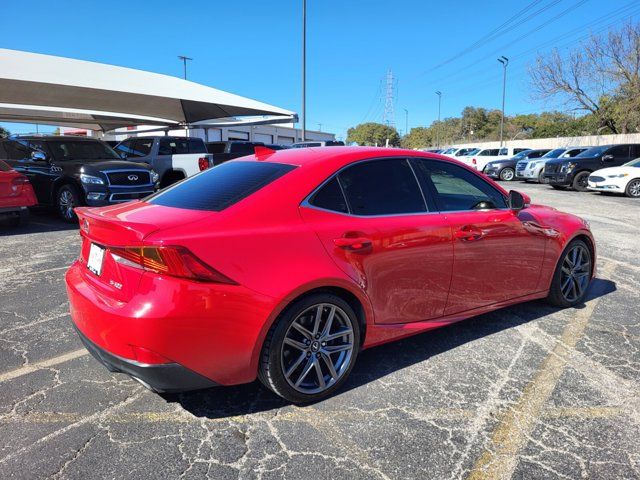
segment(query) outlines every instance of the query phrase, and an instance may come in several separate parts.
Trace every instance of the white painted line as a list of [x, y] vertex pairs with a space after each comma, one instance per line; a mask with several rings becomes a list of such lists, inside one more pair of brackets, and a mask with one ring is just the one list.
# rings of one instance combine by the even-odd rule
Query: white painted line
[[45, 360], [28, 364], [16, 369], [4, 373], [0, 373], [0, 383], [11, 380], [30, 373], [43, 369], [49, 368], [68, 361], [87, 355], [88, 351], [83, 348], [66, 353], [62, 355]]

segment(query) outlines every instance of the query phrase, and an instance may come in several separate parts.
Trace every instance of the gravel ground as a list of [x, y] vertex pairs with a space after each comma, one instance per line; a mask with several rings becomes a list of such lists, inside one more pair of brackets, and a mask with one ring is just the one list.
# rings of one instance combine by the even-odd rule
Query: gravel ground
[[640, 202], [618, 197], [555, 191], [544, 185], [512, 184], [535, 200], [582, 216], [590, 222], [598, 243], [598, 278], [592, 284], [588, 301], [578, 309], [556, 310], [541, 302], [532, 302], [499, 311], [362, 353], [346, 387], [337, 396], [303, 409], [285, 404], [257, 383], [172, 396], [157, 396], [124, 375], [111, 374], [86, 353], [70, 325], [63, 279], [65, 268], [77, 256], [79, 241], [77, 229], [63, 225], [48, 214], [34, 215], [31, 226], [20, 230], [0, 229], [0, 478], [300, 478], [311, 479], [334, 478], [489, 478], [640, 478], [640, 255]]

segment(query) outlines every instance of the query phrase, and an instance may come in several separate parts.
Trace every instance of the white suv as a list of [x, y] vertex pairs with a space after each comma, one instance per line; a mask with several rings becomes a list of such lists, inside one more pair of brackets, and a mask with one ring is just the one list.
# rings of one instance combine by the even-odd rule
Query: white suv
[[528, 150], [527, 148], [511, 147], [503, 147], [501, 148], [489, 148], [483, 149], [470, 156], [462, 157], [462, 161], [479, 171], [483, 171], [484, 167], [490, 162], [510, 158], [519, 153]]

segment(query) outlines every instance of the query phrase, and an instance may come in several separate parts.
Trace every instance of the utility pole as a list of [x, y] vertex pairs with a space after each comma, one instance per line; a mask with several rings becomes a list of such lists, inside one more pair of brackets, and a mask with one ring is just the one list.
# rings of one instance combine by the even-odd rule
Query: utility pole
[[301, 127], [301, 137], [302, 141], [306, 141], [306, 0], [302, 0], [302, 94]]
[[438, 147], [439, 149], [440, 143], [440, 131], [441, 127], [440, 123], [441, 115], [441, 103], [442, 93], [443, 92], [439, 91], [434, 92], [438, 95], [438, 124], [436, 132], [436, 147]]
[[191, 61], [194, 59], [186, 56], [179, 55], [178, 57], [183, 63], [183, 77], [186, 81], [187, 77], [187, 61]]
[[405, 135], [408, 135], [409, 132], [408, 127], [408, 110], [406, 109], [404, 109], [405, 113]]
[[505, 108], [506, 79], [507, 66], [509, 61], [508, 57], [502, 56], [497, 59], [503, 66], [503, 80], [502, 103], [502, 113], [500, 127], [500, 147], [504, 146], [503, 145], [503, 132], [504, 128]]

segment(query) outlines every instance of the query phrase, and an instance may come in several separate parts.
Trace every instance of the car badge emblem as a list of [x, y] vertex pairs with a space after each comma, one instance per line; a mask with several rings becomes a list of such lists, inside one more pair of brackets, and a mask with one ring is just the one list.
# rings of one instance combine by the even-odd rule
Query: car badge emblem
[[132, 181], [136, 181], [138, 180], [138, 176], [136, 175], [130, 175], [126, 178], [128, 178], [128, 180]]
[[87, 219], [83, 219], [83, 221], [81, 227], [84, 232], [88, 234], [89, 232], [89, 223]]

